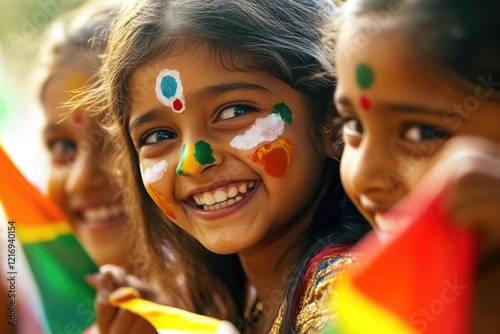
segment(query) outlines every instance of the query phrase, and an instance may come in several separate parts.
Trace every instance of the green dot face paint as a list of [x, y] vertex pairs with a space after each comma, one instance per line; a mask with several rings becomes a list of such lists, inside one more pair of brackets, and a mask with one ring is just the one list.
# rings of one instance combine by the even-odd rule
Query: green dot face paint
[[370, 88], [373, 83], [374, 79], [374, 74], [371, 68], [367, 65], [368, 64], [362, 63], [357, 66], [356, 71], [356, 79], [359, 86], [364, 90]]
[[[358, 85], [362, 90], [366, 90], [370, 88], [373, 84], [374, 80], [374, 73], [370, 66], [365, 63], [362, 63], [357, 66], [356, 71], [356, 81]], [[360, 97], [359, 104], [363, 110], [368, 111], [371, 109], [371, 101], [367, 96], [363, 95]]]
[[198, 172], [200, 166], [214, 163], [216, 161], [213, 155], [213, 151], [210, 145], [204, 141], [200, 140], [194, 144], [188, 144], [183, 146], [179, 163], [176, 170], [177, 175], [190, 174], [192, 175]]

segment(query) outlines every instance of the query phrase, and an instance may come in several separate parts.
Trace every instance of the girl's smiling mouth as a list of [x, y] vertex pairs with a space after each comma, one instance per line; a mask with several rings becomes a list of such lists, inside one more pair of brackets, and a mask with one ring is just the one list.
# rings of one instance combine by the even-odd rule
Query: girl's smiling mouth
[[231, 183], [210, 191], [196, 193], [189, 198], [188, 203], [191, 206], [196, 206], [196, 208], [206, 211], [212, 211], [222, 209], [233, 205], [239, 202], [251, 192], [255, 187], [255, 181], [243, 181], [239, 182]]

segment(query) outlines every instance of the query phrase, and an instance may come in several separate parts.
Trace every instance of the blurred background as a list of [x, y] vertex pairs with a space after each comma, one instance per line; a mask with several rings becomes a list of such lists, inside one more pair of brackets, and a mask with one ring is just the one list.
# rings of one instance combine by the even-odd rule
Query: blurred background
[[46, 170], [40, 132], [42, 125], [42, 112], [39, 105], [37, 91], [38, 86], [37, 73], [39, 66], [37, 57], [39, 49], [43, 45], [45, 30], [56, 17], [70, 10], [83, 4], [86, 0], [0, 0], [0, 143], [25, 175], [39, 187], [43, 187], [45, 171]]

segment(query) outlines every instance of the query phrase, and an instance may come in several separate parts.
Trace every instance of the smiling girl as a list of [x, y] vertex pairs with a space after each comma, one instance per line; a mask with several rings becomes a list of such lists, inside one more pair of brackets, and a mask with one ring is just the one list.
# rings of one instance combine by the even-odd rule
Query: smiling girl
[[500, 76], [500, 41], [497, 34], [488, 33], [500, 29], [500, 17], [497, 3], [489, 0], [473, 1], [424, 0], [402, 1], [352, 0], [345, 6], [336, 40], [336, 69], [338, 80], [335, 101], [343, 122], [343, 136], [345, 144], [341, 166], [342, 181], [348, 194], [359, 209], [379, 233], [392, 232], [397, 226], [387, 225], [383, 214], [415, 187], [427, 175], [447, 184], [448, 210], [457, 224], [472, 226], [478, 231], [480, 243], [480, 264], [476, 276], [476, 285], [473, 332], [494, 333], [499, 327], [499, 304], [500, 290], [497, 284], [500, 274], [500, 222], [498, 212], [500, 201], [500, 130], [500, 96], [498, 92]]
[[[338, 164], [334, 161], [330, 133], [324, 133], [332, 113], [330, 98], [334, 87], [332, 78], [323, 71], [328, 62], [318, 47], [318, 24], [335, 19], [333, 6], [328, 0], [292, 1], [188, 1], [136, 1], [122, 11], [111, 36], [99, 94], [111, 111], [106, 117], [116, 136], [116, 144], [122, 147], [124, 166], [132, 162], [130, 189], [135, 198], [130, 205], [131, 211], [144, 210], [146, 238], [144, 242], [158, 248], [173, 227], [157, 220], [155, 214], [157, 206], [175, 224], [210, 250], [219, 254], [237, 253], [248, 281], [245, 291], [246, 312], [236, 322], [244, 333], [321, 332], [330, 316], [321, 305], [329, 292], [327, 283], [335, 279], [335, 273], [356, 257], [345, 250], [363, 235], [367, 228], [351, 209], [339, 183]], [[161, 267], [165, 258], [155, 257], [156, 264]], [[340, 218], [348, 214], [355, 217], [348, 221]], [[146, 203], [146, 210], [136, 205]]]

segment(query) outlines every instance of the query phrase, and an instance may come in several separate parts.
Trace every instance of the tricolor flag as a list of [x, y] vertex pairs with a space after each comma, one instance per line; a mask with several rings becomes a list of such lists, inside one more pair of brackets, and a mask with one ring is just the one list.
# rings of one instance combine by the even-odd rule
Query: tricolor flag
[[112, 299], [113, 295], [110, 296], [110, 303], [116, 306], [130, 311], [142, 317], [151, 323], [160, 334], [238, 334], [238, 332], [232, 324], [228, 322], [210, 317], [192, 313], [187, 311], [172, 307], [157, 304], [140, 298], [136, 290], [129, 288], [122, 288], [120, 299]]
[[93, 305], [95, 295], [95, 291], [84, 279], [84, 275], [98, 271], [97, 267], [76, 239], [67, 220], [57, 206], [48, 198], [43, 195], [23, 177], [0, 146], [0, 199], [10, 226], [14, 226], [18, 242], [20, 243], [39, 291], [46, 319], [51, 333], [81, 332], [91, 325], [95, 320]]
[[387, 222], [406, 226], [388, 240], [380, 240], [374, 235], [370, 235], [359, 243], [360, 250], [367, 255], [360, 267], [347, 273], [334, 289], [339, 293], [332, 302], [333, 311], [336, 315], [334, 325], [324, 333], [394, 333], [401, 334], [420, 333], [433, 334], [452, 333], [456, 334], [469, 333], [471, 316], [471, 298], [473, 293], [476, 252], [476, 238], [471, 230], [459, 230], [452, 224], [443, 204], [445, 199], [446, 187], [427, 182], [419, 187], [386, 215]]

